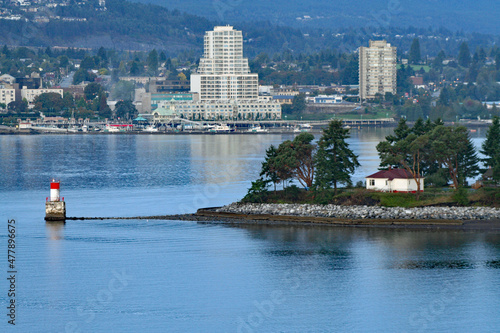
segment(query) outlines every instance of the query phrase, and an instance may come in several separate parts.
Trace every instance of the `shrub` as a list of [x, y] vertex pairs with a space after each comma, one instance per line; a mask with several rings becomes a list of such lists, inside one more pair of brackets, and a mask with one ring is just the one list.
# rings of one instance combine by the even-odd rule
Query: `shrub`
[[469, 204], [469, 201], [466, 188], [460, 187], [453, 193], [452, 198], [454, 202], [455, 200], [456, 204], [457, 204], [461, 206], [465, 206]]
[[251, 187], [248, 191], [244, 198], [243, 197], [242, 202], [258, 203], [262, 203], [263, 202], [267, 199], [267, 195], [268, 193], [267, 188], [268, 182], [261, 178], [251, 183]]
[[291, 185], [284, 190], [284, 195], [285, 199], [292, 201], [296, 201], [300, 199], [301, 189], [299, 188], [295, 185]]

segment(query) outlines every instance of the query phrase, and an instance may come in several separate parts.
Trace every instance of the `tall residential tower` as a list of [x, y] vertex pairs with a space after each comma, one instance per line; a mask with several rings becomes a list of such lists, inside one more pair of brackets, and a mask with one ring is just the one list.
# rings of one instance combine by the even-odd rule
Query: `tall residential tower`
[[369, 41], [369, 47], [359, 47], [359, 93], [361, 101], [367, 99], [374, 98], [377, 93], [384, 95], [388, 92], [396, 95], [396, 72], [397, 74], [396, 63], [397, 58], [396, 47], [392, 46], [384, 40], [378, 41]]
[[272, 120], [281, 118], [281, 106], [278, 102], [259, 97], [258, 90], [258, 74], [251, 74], [247, 58], [243, 58], [243, 37], [241, 31], [234, 30], [232, 26], [216, 26], [213, 31], [207, 31], [204, 38], [204, 53], [201, 59], [197, 73], [191, 74], [190, 81], [191, 92], [196, 93], [200, 97], [197, 101], [181, 103], [175, 103], [175, 111], [185, 119], [198, 120]]
[[235, 30], [230, 26], [218, 26], [213, 29], [215, 30], [206, 32], [204, 39], [204, 54], [200, 61], [198, 73], [191, 75], [191, 91], [199, 93], [200, 101], [215, 100], [221, 100], [258, 99], [258, 74], [250, 74], [250, 69], [248, 63], [248, 59], [243, 57], [243, 39], [241, 31]]

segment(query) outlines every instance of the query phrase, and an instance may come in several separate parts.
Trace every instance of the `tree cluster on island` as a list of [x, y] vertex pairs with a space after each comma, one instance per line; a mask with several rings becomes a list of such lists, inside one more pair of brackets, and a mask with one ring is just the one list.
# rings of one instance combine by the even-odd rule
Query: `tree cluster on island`
[[[418, 187], [415, 195], [417, 202], [421, 194], [420, 179], [425, 178], [427, 186], [442, 188], [450, 182], [455, 190], [454, 198], [463, 204], [467, 202], [463, 189], [468, 185], [467, 180], [476, 177], [490, 167], [493, 171], [493, 184], [500, 183], [500, 118], [494, 117], [480, 151], [484, 158], [480, 160], [473, 144], [468, 130], [463, 126], [447, 126], [439, 119], [433, 122], [420, 119], [410, 128], [402, 118], [392, 134], [376, 146], [381, 162], [380, 169], [397, 168], [405, 169], [414, 179]], [[326, 192], [333, 191], [334, 197], [338, 192], [338, 185], [352, 186], [351, 178], [356, 168], [360, 166], [357, 158], [345, 140], [349, 137], [349, 129], [343, 129], [341, 120], [332, 120], [324, 131], [317, 143], [313, 143], [314, 137], [311, 133], [301, 133], [292, 140], [286, 140], [277, 147], [271, 145], [268, 149], [261, 169], [260, 178], [253, 182], [247, 194], [243, 200], [251, 202], [265, 201], [269, 193], [268, 187], [272, 185], [276, 197], [278, 183], [282, 185], [283, 193], [300, 191], [296, 185], [291, 185], [295, 179], [310, 193], [309, 197], [322, 196]], [[483, 168], [479, 168], [482, 161]]]

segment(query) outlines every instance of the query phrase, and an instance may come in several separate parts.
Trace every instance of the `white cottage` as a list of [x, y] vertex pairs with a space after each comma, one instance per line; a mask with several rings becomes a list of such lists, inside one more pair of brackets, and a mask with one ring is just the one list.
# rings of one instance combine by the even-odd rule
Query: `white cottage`
[[[366, 189], [370, 190], [386, 192], [402, 192], [409, 193], [407, 192], [415, 193], [417, 190], [417, 183], [414, 179], [410, 172], [404, 169], [391, 169], [387, 170], [382, 170], [376, 173], [366, 177]], [[424, 190], [424, 178], [420, 178], [420, 191], [423, 192]]]

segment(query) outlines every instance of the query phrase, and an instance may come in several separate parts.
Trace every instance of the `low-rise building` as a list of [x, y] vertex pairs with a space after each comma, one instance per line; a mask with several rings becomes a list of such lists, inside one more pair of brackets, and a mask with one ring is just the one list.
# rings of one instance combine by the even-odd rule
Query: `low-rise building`
[[342, 103], [343, 99], [343, 97], [339, 95], [319, 95], [317, 96], [311, 97], [307, 97], [306, 100], [307, 102], [317, 104], [335, 104]]
[[156, 123], [165, 123], [176, 118], [178, 115], [176, 111], [175, 105], [171, 104], [173, 105], [168, 105], [164, 107], [160, 107], [156, 109], [152, 112], [153, 120]]
[[287, 104], [292, 104], [293, 102], [293, 100], [296, 95], [274, 95], [273, 97], [272, 95], [272, 100], [279, 103], [280, 105]]
[[[409, 193], [407, 192], [415, 193], [417, 190], [417, 183], [413, 177], [411, 173], [404, 169], [390, 169], [388, 170], [382, 170], [369, 176], [365, 177], [366, 181], [366, 189], [371, 190], [383, 192], [398, 192]], [[424, 190], [424, 178], [420, 178], [420, 191], [423, 192]]]
[[7, 106], [10, 104], [8, 103], [14, 102], [16, 99], [16, 93], [15, 89], [0, 89], [0, 103], [2, 103], [6, 105]]
[[171, 80], [163, 78], [151, 78], [149, 82], [149, 92], [153, 94], [160, 93], [173, 93], [190, 92], [190, 82], [186, 80]]
[[281, 119], [281, 105], [278, 103], [272, 103], [265, 101], [242, 101], [240, 100], [236, 102], [218, 100], [214, 101], [206, 101], [175, 103], [175, 110], [183, 119], [198, 120], [271, 120]]
[[55, 93], [60, 94], [62, 98], [63, 96], [63, 89], [28, 89], [24, 87], [21, 91], [21, 97], [22, 99], [26, 99], [30, 108], [34, 107], [33, 103], [36, 97], [44, 93]]

